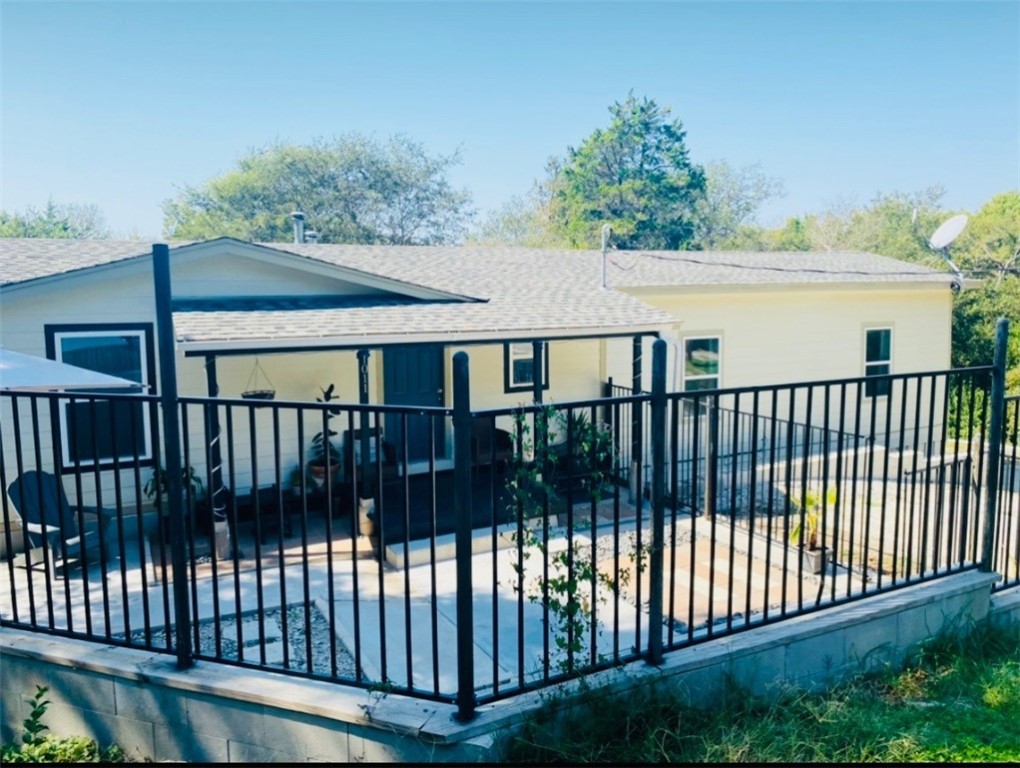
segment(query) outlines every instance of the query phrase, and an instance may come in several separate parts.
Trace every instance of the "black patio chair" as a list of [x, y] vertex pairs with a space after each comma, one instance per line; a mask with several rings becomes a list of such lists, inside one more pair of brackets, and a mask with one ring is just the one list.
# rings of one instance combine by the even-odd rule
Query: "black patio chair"
[[[105, 551], [114, 543], [105, 535], [101, 539], [97, 530], [79, 531], [77, 510], [71, 508], [61, 483], [52, 474], [31, 469], [21, 475], [8, 486], [8, 497], [21, 517], [31, 550], [18, 556], [16, 563], [23, 567], [48, 564], [51, 574], [57, 574], [73, 564], [91, 560], [88, 552], [95, 551], [106, 561], [106, 552], [101, 550], [100, 543]], [[81, 513], [98, 517], [100, 526], [107, 526], [116, 514], [113, 510], [82, 506]]]

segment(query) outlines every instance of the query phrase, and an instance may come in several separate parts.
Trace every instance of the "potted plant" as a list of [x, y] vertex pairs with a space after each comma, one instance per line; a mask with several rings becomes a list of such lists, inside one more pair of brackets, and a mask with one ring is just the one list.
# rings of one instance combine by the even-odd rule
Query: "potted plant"
[[287, 485], [293, 496], [300, 497], [302, 486], [306, 479], [307, 475], [305, 470], [300, 464], [296, 464], [289, 470]]
[[[341, 455], [339, 449], [333, 444], [332, 439], [337, 433], [329, 427], [329, 423], [341, 410], [336, 406], [326, 409], [326, 430], [316, 434], [312, 439], [309, 451], [310, 456], [307, 465], [311, 478], [316, 485], [321, 486], [325, 483], [328, 465], [334, 475], [339, 471], [341, 464]], [[326, 389], [320, 388], [323, 397], [315, 399], [320, 403], [328, 403], [334, 400], [335, 384], [330, 384]]]
[[[158, 466], [153, 472], [143, 487], [143, 493], [160, 511], [160, 524], [162, 528], [164, 541], [169, 541], [170, 534], [168, 509], [166, 505], [165, 499], [169, 491], [169, 472], [162, 466]], [[198, 521], [207, 534], [210, 523], [208, 514], [202, 514], [207, 511], [207, 506], [204, 502], [204, 485], [201, 478], [192, 466], [182, 467], [182, 487], [185, 492], [185, 504], [189, 498], [193, 504], [194, 514], [193, 521]]]
[[811, 574], [821, 574], [827, 563], [827, 548], [819, 541], [820, 537], [825, 509], [834, 507], [836, 502], [836, 489], [830, 488], [823, 499], [820, 493], [812, 489], [808, 489], [803, 499], [793, 498], [797, 513], [802, 516], [790, 534], [791, 543], [799, 545], [804, 557], [804, 567]]
[[[167, 470], [161, 466], [155, 469], [143, 488], [144, 495], [156, 505], [162, 507], [162, 501], [169, 488], [169, 480]], [[197, 503], [202, 499], [204, 488], [203, 483], [193, 466], [188, 466], [182, 469], [182, 485], [190, 498]]]

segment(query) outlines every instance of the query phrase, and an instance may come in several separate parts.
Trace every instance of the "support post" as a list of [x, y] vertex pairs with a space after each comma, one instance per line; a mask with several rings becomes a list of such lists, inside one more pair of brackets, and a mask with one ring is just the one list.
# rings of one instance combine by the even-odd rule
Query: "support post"
[[1003, 424], [1005, 413], [1005, 378], [1009, 329], [1009, 320], [1002, 316], [997, 322], [991, 386], [989, 440], [986, 480], [985, 510], [982, 543], [982, 553], [980, 569], [986, 572], [992, 571], [994, 564], [996, 513], [998, 502], [1001, 452], [1003, 441]]
[[[371, 439], [369, 432], [369, 414], [367, 410], [362, 410], [359, 415], [359, 447], [361, 470], [361, 483], [359, 487], [358, 500], [359, 508], [356, 512], [358, 535], [362, 535], [363, 519], [368, 520], [367, 516], [374, 506], [373, 502], [375, 485], [373, 476], [374, 465], [370, 459]], [[369, 383], [368, 362], [371, 352], [367, 349], [360, 349], [357, 353], [359, 404], [365, 405], [369, 404]], [[378, 447], [381, 448], [381, 441]]]
[[[643, 490], [641, 472], [643, 461], [643, 432], [642, 405], [634, 402], [631, 407], [631, 460], [630, 483], [631, 502], [637, 505], [639, 515], [643, 503], [642, 494]], [[632, 388], [633, 394], [640, 394], [642, 387], [642, 336], [634, 336], [632, 344]]]
[[456, 597], [458, 690], [457, 695], [457, 720], [469, 721], [475, 718], [473, 595], [472, 572], [472, 511], [471, 454], [472, 415], [470, 409], [469, 359], [466, 352], [460, 351], [453, 356], [453, 403], [455, 508], [456, 522], [455, 540], [456, 550]]
[[652, 468], [651, 491], [652, 513], [652, 539], [649, 563], [650, 572], [648, 647], [648, 662], [654, 665], [661, 664], [663, 656], [662, 639], [663, 605], [665, 499], [666, 437], [666, 362], [667, 346], [665, 340], [659, 339], [653, 343], [651, 417], [651, 452]]
[[[206, 406], [206, 441], [209, 448], [209, 502], [212, 518], [215, 556], [221, 560], [230, 557], [231, 537], [226, 514], [226, 496], [222, 476], [221, 430], [218, 407], [214, 404]], [[205, 365], [207, 384], [207, 391], [210, 398], [218, 398], [219, 390], [217, 378], [216, 359], [214, 355], [205, 355]]]
[[153, 244], [152, 254], [160, 375], [160, 405], [163, 419], [164, 455], [167, 480], [167, 510], [170, 520], [171, 556], [173, 568], [173, 600], [177, 662], [179, 669], [192, 666], [190, 613], [186, 551], [186, 533], [184, 515], [181, 451], [175, 349], [171, 299], [171, 278], [169, 260], [169, 247], [165, 244]]
[[543, 401], [543, 391], [545, 384], [545, 373], [544, 342], [540, 341], [532, 341], [533, 357], [533, 399], [536, 404], [541, 404]]

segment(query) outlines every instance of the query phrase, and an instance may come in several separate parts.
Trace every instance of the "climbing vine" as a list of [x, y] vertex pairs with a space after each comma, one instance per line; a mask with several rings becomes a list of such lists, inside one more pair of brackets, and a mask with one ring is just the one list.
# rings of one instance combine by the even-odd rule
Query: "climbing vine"
[[[596, 623], [596, 606], [607, 604], [632, 577], [629, 567], [610, 572], [598, 567], [598, 538], [591, 519], [581, 516], [575, 518], [567, 504], [572, 495], [586, 495], [596, 508], [610, 485], [618, 459], [609, 426], [593, 422], [584, 410], [545, 406], [541, 410], [515, 413], [514, 458], [506, 478], [509, 511], [518, 524], [512, 536], [517, 548], [512, 560], [515, 577], [512, 586], [516, 593], [523, 593], [530, 602], [546, 607], [555, 645], [565, 656], [557, 663], [564, 673], [585, 665], [575, 660], [590, 657], [593, 664], [602, 659], [592, 652], [593, 633], [602, 634]], [[550, 536], [550, 516], [564, 511], [567, 517], [565, 535]], [[534, 555], [541, 559], [542, 573], [536, 578], [526, 579], [526, 564]], [[634, 555], [639, 570], [643, 568], [644, 553], [638, 550]], [[575, 533], [590, 533], [590, 537], [577, 539]]]

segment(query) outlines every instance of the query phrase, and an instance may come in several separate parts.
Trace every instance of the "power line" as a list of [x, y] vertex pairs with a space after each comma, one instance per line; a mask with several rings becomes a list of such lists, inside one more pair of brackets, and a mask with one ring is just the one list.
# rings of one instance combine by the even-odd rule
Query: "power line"
[[611, 260], [614, 266], [623, 271], [629, 271], [634, 268], [641, 258], [670, 262], [683, 262], [697, 265], [715, 267], [725, 267], [757, 271], [765, 271], [785, 273], [806, 273], [832, 275], [889, 276], [902, 276], [925, 277], [935, 275], [944, 275], [950, 277], [949, 273], [909, 271], [882, 271], [856, 270], [846, 269], [838, 270], [802, 267], [798, 268], [769, 265], [756, 265], [731, 262], [700, 259], [694, 257], [672, 256], [666, 256], [658, 254], [636, 253], [634, 262], [629, 266], [625, 267]]

